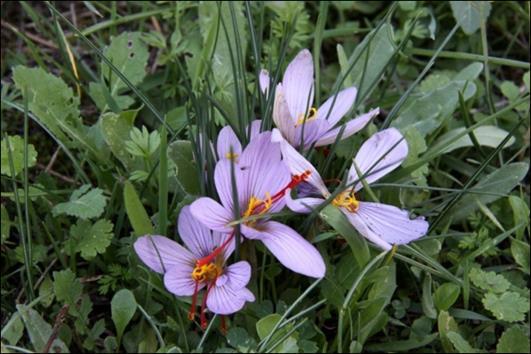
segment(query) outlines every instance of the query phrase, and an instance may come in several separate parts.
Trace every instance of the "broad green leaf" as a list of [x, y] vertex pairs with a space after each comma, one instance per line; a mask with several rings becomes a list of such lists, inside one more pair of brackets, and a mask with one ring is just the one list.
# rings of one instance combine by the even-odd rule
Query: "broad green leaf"
[[23, 335], [24, 325], [18, 312], [14, 312], [11, 317], [9, 321], [2, 327], [1, 334], [1, 338], [6, 340], [10, 345], [16, 345]]
[[[142, 82], [146, 74], [145, 68], [149, 55], [146, 45], [141, 39], [141, 34], [138, 32], [125, 32], [111, 39], [111, 44], [104, 50], [104, 54], [113, 64], [133, 85], [137, 85]], [[112, 71], [108, 65], [102, 62], [101, 67], [101, 72], [107, 83], [107, 86], [111, 96], [117, 103], [120, 109], [126, 109], [132, 104], [133, 100], [123, 99], [124, 96], [120, 96], [123, 91], [127, 89], [127, 85], [116, 75]]]
[[515, 292], [506, 292], [500, 295], [497, 295], [493, 293], [487, 293], [482, 301], [486, 309], [492, 312], [497, 319], [509, 322], [523, 321], [525, 319], [525, 315], [529, 310], [529, 300], [523, 297], [519, 294]]
[[[395, 44], [393, 40], [393, 27], [387, 23], [380, 27], [376, 33], [370, 32], [361, 43], [357, 45], [355, 49], [350, 56], [348, 62], [345, 66], [341, 66], [341, 78], [346, 72], [355, 60], [359, 57], [349, 75], [349, 79], [359, 90], [357, 95], [361, 98], [365, 98], [368, 91], [374, 82], [378, 81], [383, 77], [379, 74], [387, 66], [393, 55], [395, 50]], [[370, 44], [367, 48], [367, 46], [370, 40]], [[364, 64], [367, 59], [367, 65]], [[343, 86], [346, 87], [345, 81]]]
[[392, 123], [392, 125], [404, 131], [413, 127], [424, 137], [438, 128], [445, 118], [449, 117], [457, 109], [459, 100], [458, 93], [462, 92], [465, 100], [473, 96], [476, 91], [476, 87], [473, 81], [478, 76], [481, 71], [482, 66], [478, 63], [472, 63], [454, 75], [435, 73], [428, 76], [421, 83], [419, 90], [410, 96], [404, 105], [398, 116]]
[[67, 269], [62, 271], [56, 272], [53, 273], [54, 282], [53, 283], [54, 292], [57, 299], [59, 301], [69, 305], [75, 305], [82, 292], [82, 286], [80, 282], [75, 275], [70, 269]]
[[[495, 148], [505, 139], [508, 134], [508, 132], [496, 126], [486, 125], [488, 126], [480, 126], [473, 130], [476, 139], [480, 145]], [[459, 138], [446, 146], [442, 153], [448, 153], [462, 147], [469, 147], [474, 145], [469, 135], [467, 134]], [[463, 133], [466, 129], [464, 126], [450, 131], [440, 137], [438, 141], [449, 139]], [[516, 138], [511, 137], [508, 142], [504, 145], [504, 149], [514, 144]]]
[[150, 219], [133, 185], [128, 181], [126, 181], [124, 187], [124, 202], [127, 214], [136, 236], [147, 235], [153, 234], [153, 227]]
[[502, 293], [509, 289], [510, 285], [509, 281], [504, 277], [502, 275], [498, 275], [494, 272], [486, 272], [478, 268], [472, 268], [469, 273], [469, 277], [473, 284], [482, 289], [486, 291], [498, 293]]
[[497, 345], [496, 350], [497, 353], [530, 353], [530, 347], [529, 336], [524, 329], [518, 326], [514, 326], [507, 329], [501, 336]]
[[[18, 313], [19, 313], [23, 321], [35, 352], [42, 352], [44, 349], [52, 333], [52, 326], [44, 320], [38, 312], [26, 305], [18, 304], [20, 305], [16, 305]], [[66, 353], [70, 351], [66, 346], [63, 341], [59, 339], [54, 339], [50, 348], [50, 352], [55, 353]]]
[[39, 296], [41, 299], [40, 304], [44, 306], [45, 307], [49, 307], [53, 302], [55, 296], [54, 292], [53, 283], [50, 277], [46, 276], [42, 282], [39, 287]]
[[480, 352], [478, 349], [474, 348], [458, 333], [453, 331], [448, 331], [447, 336], [459, 353], [476, 353]]
[[525, 273], [529, 274], [530, 270], [530, 247], [529, 243], [515, 239], [511, 239], [511, 252], [515, 261], [523, 268], [521, 268]]
[[103, 219], [96, 221], [93, 225], [90, 221], [84, 220], [80, 220], [70, 228], [70, 246], [73, 247], [74, 252], [80, 252], [83, 259], [87, 260], [91, 260], [98, 254], [103, 254], [111, 242], [113, 235], [113, 225], [110, 221]]
[[24, 96], [27, 91], [28, 108], [37, 118], [46, 127], [62, 142], [67, 146], [90, 151], [96, 157], [103, 161], [102, 153], [87, 136], [88, 132], [88, 128], [82, 123], [79, 110], [79, 98], [75, 96], [71, 88], [60, 78], [46, 72], [40, 68], [29, 68], [21, 66], [16, 66], [13, 71], [13, 79], [16, 85], [21, 91]]
[[[296, 340], [295, 336], [297, 332], [295, 332], [283, 341], [277, 345], [273, 349], [270, 345], [274, 344], [288, 332], [292, 326], [291, 324], [286, 326], [281, 329], [277, 329], [276, 331], [270, 339], [268, 343], [269, 349], [274, 352], [279, 353], [289, 353], [298, 352], [297, 340]], [[277, 314], [271, 314], [259, 320], [256, 324], [256, 328], [259, 338], [262, 340], [268, 336], [272, 331], [274, 327], [281, 319], [281, 315]]]
[[428, 318], [435, 319], [437, 318], [437, 313], [434, 305], [432, 291], [432, 279], [430, 274], [426, 273], [423, 281], [422, 290], [422, 296], [421, 303], [423, 312]]
[[448, 311], [440, 310], [438, 318], [438, 329], [441, 342], [442, 346], [443, 346], [444, 352], [448, 353], [453, 352], [453, 346], [451, 342], [446, 335], [451, 331], [456, 332], [458, 331], [458, 326], [456, 322], [453, 317], [449, 315]]
[[485, 1], [450, 1], [451, 6], [454, 18], [464, 32], [468, 35], [475, 33], [480, 27], [481, 22], [486, 21], [491, 11], [491, 6], [489, 2]]
[[95, 218], [100, 216], [104, 211], [106, 205], [107, 199], [103, 194], [102, 190], [98, 188], [92, 189], [89, 191], [91, 185], [84, 185], [72, 193], [69, 201], [55, 205], [52, 210], [53, 216], [64, 214], [77, 217], [83, 219]]
[[519, 89], [516, 85], [516, 84], [511, 81], [504, 81], [500, 86], [500, 91], [501, 89], [503, 95], [510, 101], [514, 100], [518, 97], [520, 93]]
[[[348, 59], [345, 52], [344, 48], [341, 44], [337, 44], [336, 48], [337, 52], [338, 60], [340, 67], [342, 76], [345, 76], [345, 74], [348, 69]], [[352, 74], [351, 72], [345, 77], [343, 85], [345, 87], [350, 87], [353, 85], [352, 80]]]
[[521, 240], [523, 238], [525, 230], [529, 225], [529, 219], [530, 211], [528, 206], [526, 202], [521, 198], [517, 196], [509, 196], [509, 202], [511, 206], [513, 212], [514, 226], [522, 224], [522, 227], [516, 230], [516, 237]]
[[[526, 162], [517, 162], [504, 165], [498, 169], [485, 176], [471, 188], [477, 191], [490, 193], [494, 192], [498, 194], [507, 194], [526, 176], [529, 166]], [[448, 211], [447, 215], [452, 217], [453, 224], [461, 221], [473, 213], [478, 208], [477, 199], [483, 204], [488, 204], [498, 200], [501, 196], [484, 194], [467, 194], [455, 205]]]
[[135, 313], [137, 308], [137, 304], [135, 298], [133, 294], [130, 290], [126, 289], [121, 289], [114, 295], [111, 301], [111, 316], [116, 328], [118, 341], [119, 343], [121, 338], [126, 327], [131, 320]]
[[460, 287], [453, 283], [445, 283], [440, 286], [436, 289], [434, 296], [434, 303], [438, 310], [442, 310], [446, 311], [453, 305], [458, 298], [460, 293]]
[[369, 344], [364, 347], [369, 351], [386, 352], [407, 352], [417, 348], [421, 348], [427, 346], [436, 339], [438, 335], [436, 332], [425, 337], [422, 340], [412, 339], [391, 341], [382, 343]]
[[370, 258], [370, 255], [367, 243], [363, 237], [356, 231], [345, 216], [336, 206], [329, 205], [320, 212], [320, 217], [337, 231], [341, 235], [343, 236], [349, 245], [358, 264], [362, 268], [367, 264]]
[[188, 193], [194, 195], [200, 193], [199, 180], [197, 170], [197, 166], [194, 160], [191, 142], [183, 140], [178, 140], [168, 146], [168, 157], [173, 161], [177, 168], [177, 178], [183, 189]]
[[257, 344], [254, 338], [250, 336], [244, 328], [238, 327], [232, 327], [228, 332], [226, 338], [229, 345], [236, 349], [240, 352], [245, 353], [255, 351]]
[[126, 150], [125, 143], [129, 138], [138, 110], [130, 110], [128, 111], [124, 111], [119, 114], [108, 112], [103, 114], [100, 118], [100, 126], [106, 143], [115, 157], [119, 159], [127, 168], [131, 168], [133, 160]]
[[[14, 169], [14, 174], [17, 175], [24, 170], [24, 140], [22, 137], [14, 135], [16, 136], [6, 136], [9, 141], [9, 146], [11, 150], [11, 156]], [[8, 143], [7, 143], [6, 139], [1, 139], [1, 173], [8, 176], [12, 177], [11, 171], [11, 167], [9, 161]], [[28, 144], [28, 167], [32, 167], [35, 166], [37, 158], [37, 152], [32, 144]]]

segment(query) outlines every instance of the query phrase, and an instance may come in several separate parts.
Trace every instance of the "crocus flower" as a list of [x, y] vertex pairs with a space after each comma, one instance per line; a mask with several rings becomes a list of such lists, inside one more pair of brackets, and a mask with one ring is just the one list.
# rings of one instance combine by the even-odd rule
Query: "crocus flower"
[[[217, 153], [220, 161], [226, 159], [230, 161], [231, 160], [238, 164], [239, 158], [242, 152], [242, 148], [241, 143], [238, 138], [231, 126], [227, 125], [221, 129], [218, 135], [217, 142]], [[245, 129], [245, 133], [249, 135], [249, 140], [251, 140], [260, 133], [261, 120], [255, 120]]]
[[200, 318], [202, 328], [206, 327], [205, 307], [216, 314], [225, 315], [231, 314], [241, 310], [247, 301], [254, 301], [254, 296], [246, 287], [251, 277], [251, 268], [248, 262], [242, 261], [227, 266], [226, 261], [234, 249], [234, 243], [230, 237], [217, 232], [213, 233], [197, 221], [190, 212], [190, 207], [186, 206], [181, 211], [178, 221], [178, 231], [184, 243], [186, 248], [164, 236], [154, 235], [148, 235], [140, 237], [134, 242], [134, 248], [140, 259], [151, 269], [156, 272], [164, 275], [164, 284], [169, 291], [178, 296], [192, 296], [192, 303], [189, 315], [191, 321], [195, 316], [198, 293], [205, 288], [202, 300]]
[[[318, 147], [328, 145], [334, 142], [341, 131], [343, 126], [335, 127], [341, 119], [351, 108], [355, 101], [357, 93], [356, 87], [350, 87], [339, 92], [325, 101], [319, 108], [313, 107], [314, 93], [314, 68], [311, 53], [305, 48], [298, 54], [288, 66], [284, 74], [282, 82], [278, 84], [276, 88], [273, 112], [273, 119], [282, 136], [294, 147], [302, 146], [306, 149], [314, 145]], [[347, 138], [360, 130], [375, 116], [379, 113], [379, 107], [346, 123], [340, 139]], [[262, 70], [259, 77], [259, 83], [264, 94], [269, 90], [269, 79], [267, 71]]]
[[[279, 222], [268, 220], [270, 213], [278, 212], [285, 206], [284, 195], [286, 190], [293, 188], [308, 176], [304, 171], [295, 176], [291, 175], [286, 165], [282, 162], [279, 145], [271, 142], [271, 132], [264, 132], [255, 136], [241, 153], [238, 164], [233, 164], [227, 159], [219, 161], [216, 165], [214, 176], [214, 180], [221, 204], [211, 198], [205, 197], [199, 198], [191, 204], [191, 211], [196, 218], [211, 230], [230, 234], [233, 238], [235, 225], [231, 223], [242, 218], [249, 219], [240, 224], [242, 233], [246, 238], [260, 240], [283, 265], [292, 270], [307, 276], [319, 278], [324, 276], [325, 272], [324, 262], [317, 249], [291, 228]], [[231, 171], [234, 166], [234, 176], [237, 188], [236, 194], [240, 213], [236, 214], [233, 199]]]
[[[364, 143], [357, 153], [353, 164], [348, 173], [347, 185], [354, 184], [353, 191], [350, 187], [334, 198], [332, 204], [339, 208], [346, 216], [352, 225], [366, 238], [383, 249], [390, 249], [393, 244], [406, 244], [425, 235], [429, 225], [422, 216], [410, 220], [409, 213], [394, 206], [379, 203], [359, 201], [354, 193], [363, 188], [361, 177], [369, 184], [379, 179], [398, 167], [407, 156], [408, 150], [407, 142], [396, 128], [390, 128], [375, 134]], [[308, 197], [296, 199], [292, 199], [290, 194], [291, 190], [286, 192], [286, 200], [288, 208], [299, 213], [308, 213], [331, 195], [315, 168], [289, 144], [280, 135], [276, 129], [273, 133], [273, 141], [279, 141], [283, 157], [293, 174], [303, 171], [311, 171], [307, 183], [311, 184], [320, 195], [320, 197]], [[356, 165], [361, 174], [356, 173]]]

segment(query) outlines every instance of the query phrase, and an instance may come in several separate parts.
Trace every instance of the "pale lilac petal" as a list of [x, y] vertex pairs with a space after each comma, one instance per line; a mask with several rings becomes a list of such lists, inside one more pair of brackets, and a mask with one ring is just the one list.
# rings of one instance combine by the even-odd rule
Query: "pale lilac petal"
[[[219, 132], [217, 140], [217, 151], [220, 161], [233, 159], [236, 163], [238, 160], [242, 149], [241, 144], [237, 136], [231, 126], [227, 125]], [[231, 146], [233, 155], [231, 155]]]
[[269, 73], [267, 70], [263, 69], [260, 71], [259, 78], [259, 84], [261, 92], [267, 95], [270, 83], [270, 80]]
[[282, 83], [286, 100], [291, 116], [295, 122], [301, 117], [307, 114], [313, 103], [314, 95], [314, 77], [313, 79], [314, 69], [311, 53], [306, 49], [304, 49], [296, 56], [288, 66], [285, 72]]
[[[224, 261], [226, 262], [232, 254], [234, 252], [235, 246], [235, 240], [233, 236], [232, 242], [231, 240], [224, 249], [222, 253]], [[224, 234], [217, 232], [214, 231], [213, 234], [214, 240], [216, 247], [220, 246], [220, 245], [224, 244], [225, 240], [230, 237], [230, 233]]]
[[292, 118], [288, 108], [283, 89], [282, 85], [278, 83], [275, 93], [275, 97], [272, 117], [275, 124], [284, 138], [292, 144], [295, 145], [299, 144], [295, 140], [295, 127], [296, 121]]
[[[193, 269], [193, 265], [188, 265], [186, 266], [177, 266], [170, 269], [164, 274], [164, 284], [167, 289], [172, 293], [178, 296], [189, 296], [193, 295], [195, 288], [195, 283], [191, 276]], [[198, 289], [202, 289], [205, 283], [200, 283]]]
[[228, 210], [212, 199], [207, 197], [202, 197], [193, 202], [190, 210], [196, 219], [211, 230], [218, 231], [224, 233], [230, 233], [233, 228], [227, 225], [234, 219], [233, 211]]
[[292, 199], [291, 194], [291, 190], [287, 190], [285, 197], [286, 204], [289, 209], [297, 213], [308, 213], [312, 212], [314, 208], [315, 208], [321, 204], [325, 201], [325, 199], [319, 198], [305, 197], [307, 198]]
[[[225, 268], [224, 275], [226, 275], [226, 281], [229, 286], [236, 290], [246, 287], [250, 280], [251, 276], [251, 267], [249, 263], [245, 261], [240, 261], [229, 266]], [[216, 282], [216, 285], [223, 285]]]
[[[249, 140], [251, 140], [259, 134], [260, 134], [261, 122], [262, 124], [261, 120], [255, 119], [257, 120], [253, 120], [250, 125], [250, 133]], [[248, 131], [249, 127], [248, 128], [247, 126], [246, 131]]]
[[166, 237], [157, 235], [150, 235], [140, 237], [135, 241], [134, 246], [135, 251], [144, 264], [145, 264], [155, 272], [162, 273], [175, 266], [183, 266], [194, 264], [196, 257], [189, 251], [174, 241]]
[[300, 124], [295, 127], [294, 139], [295, 143], [290, 144], [295, 147], [300, 147], [302, 142], [305, 150], [309, 149], [316, 141], [328, 131], [332, 128], [326, 120], [313, 119]]
[[320, 175], [310, 162], [308, 161], [287, 142], [282, 138], [276, 129], [273, 132], [273, 139], [276, 141], [280, 141], [280, 148], [282, 152], [283, 160], [288, 167], [292, 175], [300, 175], [306, 171], [310, 172], [307, 182], [316, 187], [323, 196], [328, 197], [329, 193]]
[[232, 168], [233, 162], [227, 160], [223, 160], [216, 163], [214, 174], [214, 180], [219, 198], [223, 206], [228, 210], [233, 210], [233, 184], [232, 180], [231, 169], [234, 168], [234, 176], [239, 205], [242, 209], [242, 203], [246, 203], [248, 200], [245, 187], [246, 179], [239, 165], [234, 164]]
[[[407, 156], [408, 152], [408, 146], [406, 141], [400, 132], [395, 128], [390, 128], [381, 131], [375, 134], [362, 144], [354, 160], [362, 175], [366, 174], [364, 177], [367, 183], [371, 183], [379, 179], [398, 167]], [[351, 183], [359, 179], [354, 163], [349, 171], [348, 182]], [[355, 191], [360, 190], [363, 186], [361, 182], [356, 182]]]
[[[284, 266], [293, 271], [310, 277], [319, 278], [325, 277], [326, 267], [322, 257], [316, 248], [291, 228], [283, 224], [273, 221], [268, 221], [261, 224], [259, 229], [251, 232], [253, 237], [262, 241], [266, 247]], [[250, 230], [241, 228], [247, 237]]]
[[207, 308], [214, 313], [221, 315], [228, 315], [237, 312], [242, 309], [247, 301], [254, 301], [254, 296], [249, 296], [249, 291], [245, 288], [236, 290], [234, 289], [226, 283], [221, 286], [214, 285], [210, 290], [207, 300]]
[[354, 213], [344, 211], [349, 219], [361, 234], [384, 249], [390, 249], [392, 244], [406, 244], [419, 238], [426, 234], [429, 226], [428, 222], [425, 221], [423, 217], [418, 217], [414, 219], [410, 219], [409, 214], [406, 210], [402, 210], [394, 206], [379, 203], [365, 202], [361, 202], [358, 211]]
[[181, 211], [178, 218], [178, 232], [185, 245], [193, 253], [196, 258], [201, 258], [206, 256], [211, 253], [216, 246], [215, 240], [210, 230], [196, 219], [192, 214], [190, 210], [190, 206], [184, 206]]
[[[340, 141], [351, 136], [359, 131], [365, 127], [370, 120], [379, 114], [379, 108], [376, 108], [367, 113], [353, 119], [346, 123]], [[321, 136], [315, 145], [316, 147], [323, 146], [331, 144], [335, 142], [338, 135], [343, 127], [341, 126], [327, 132]]]
[[355, 101], [357, 93], [356, 87], [350, 87], [339, 92], [335, 95], [327, 99], [321, 107], [319, 107], [317, 114], [317, 119], [327, 120], [330, 126], [330, 127], [334, 127], [341, 119], [351, 108]]

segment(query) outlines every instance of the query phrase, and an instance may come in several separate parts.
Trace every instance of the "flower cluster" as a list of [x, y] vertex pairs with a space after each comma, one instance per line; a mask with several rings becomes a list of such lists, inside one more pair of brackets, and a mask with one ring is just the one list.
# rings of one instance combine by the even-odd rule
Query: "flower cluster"
[[[251, 275], [251, 267], [247, 261], [241, 261], [226, 265], [235, 247], [235, 234], [240, 231], [244, 239], [261, 241], [284, 267], [300, 274], [315, 278], [323, 278], [326, 271], [325, 262], [317, 249], [300, 234], [285, 224], [271, 219], [286, 206], [296, 213], [309, 213], [327, 200], [342, 211], [360, 234], [382, 249], [390, 249], [392, 245], [408, 243], [426, 234], [429, 225], [422, 217], [411, 219], [408, 212], [391, 205], [362, 201], [356, 195], [363, 187], [363, 183], [372, 183], [398, 167], [407, 156], [408, 146], [400, 132], [393, 128], [383, 130], [369, 138], [358, 151], [341, 192], [331, 194], [314, 166], [299, 152], [330, 144], [340, 138], [347, 138], [361, 129], [380, 112], [378, 108], [351, 120], [343, 126], [335, 127], [356, 101], [357, 88], [351, 87], [337, 93], [318, 108], [313, 107], [313, 65], [310, 52], [303, 49], [288, 66], [281, 83], [276, 86], [273, 115], [276, 128], [271, 131], [260, 132], [260, 120], [253, 121], [246, 131], [250, 132], [248, 145], [243, 147], [232, 128], [226, 126], [219, 133], [216, 147], [218, 160], [214, 172], [214, 182], [220, 201], [203, 196], [181, 210], [178, 220], [178, 232], [186, 248], [163, 236], [147, 235], [139, 238], [134, 245], [135, 251], [143, 262], [154, 271], [163, 274], [165, 287], [176, 296], [191, 296], [190, 320], [194, 319], [197, 306], [201, 306], [199, 315], [202, 327], [206, 326], [206, 309], [216, 314], [225, 315], [239, 311], [249, 301], [254, 301], [254, 296], [247, 288]], [[263, 93], [269, 93], [270, 78], [266, 71], [262, 70], [259, 83]], [[297, 191], [297, 198], [293, 198], [292, 191]], [[200, 291], [203, 297], [198, 300]]]

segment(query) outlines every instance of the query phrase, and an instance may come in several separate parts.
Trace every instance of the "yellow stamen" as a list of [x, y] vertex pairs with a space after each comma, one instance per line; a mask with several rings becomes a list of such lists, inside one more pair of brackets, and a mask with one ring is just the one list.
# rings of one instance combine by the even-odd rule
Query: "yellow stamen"
[[[265, 213], [272, 207], [273, 201], [271, 196], [269, 192], [266, 192], [264, 200], [254, 197], [256, 196], [251, 196], [248, 206], [246, 210], [243, 215], [244, 217], [248, 217], [252, 215], [260, 215]], [[245, 223], [249, 225], [254, 223], [253, 221]]]
[[228, 160], [235, 161], [236, 161], [239, 155], [233, 152], [229, 152], [225, 154], [225, 156]]
[[220, 275], [222, 274], [222, 267], [215, 263], [209, 263], [204, 265], [195, 267], [192, 272], [192, 279], [197, 282], [211, 281], [216, 279]]
[[309, 111], [307, 116], [305, 118], [304, 113], [300, 114], [297, 121], [296, 126], [304, 124], [306, 122], [313, 120], [317, 117], [317, 110], [315, 107], [311, 107]]
[[359, 201], [358, 201], [353, 193], [351, 195], [350, 191], [345, 191], [333, 199], [332, 204], [337, 207], [343, 207], [347, 209], [348, 211], [352, 212], [356, 212], [359, 208]]

